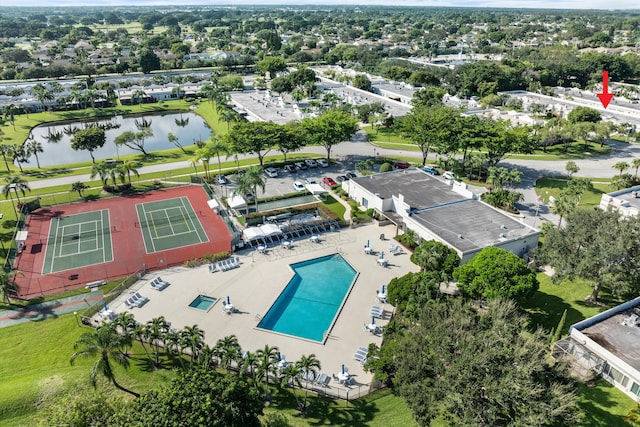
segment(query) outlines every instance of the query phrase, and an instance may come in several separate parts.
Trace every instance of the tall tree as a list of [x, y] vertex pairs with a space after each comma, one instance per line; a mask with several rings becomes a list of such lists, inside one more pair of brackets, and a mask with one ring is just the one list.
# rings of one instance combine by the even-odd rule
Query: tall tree
[[182, 152], [186, 154], [186, 150], [185, 149], [180, 142], [178, 137], [172, 133], [170, 132], [168, 133], [167, 134], [167, 140], [174, 145], [182, 150]]
[[13, 175], [4, 178], [7, 183], [3, 188], [3, 194], [5, 198], [11, 195], [12, 190], [15, 194], [18, 202], [20, 202], [18, 191], [25, 197], [26, 191], [31, 191], [30, 187], [28, 183], [22, 176], [18, 175]]
[[78, 131], [74, 133], [71, 143], [71, 148], [76, 151], [81, 150], [87, 150], [90, 154], [93, 163], [95, 164], [95, 159], [93, 153], [96, 150], [104, 146], [106, 139], [105, 130], [99, 127], [89, 127]]
[[436, 148], [438, 152], [443, 151], [450, 151], [444, 148], [457, 140], [457, 136], [454, 133], [454, 124], [460, 115], [450, 107], [436, 106], [434, 107], [421, 107], [415, 108], [408, 114], [400, 120], [400, 127], [413, 143], [419, 147], [422, 154], [422, 165], [425, 165], [428, 155], [432, 148]]
[[542, 426], [560, 424], [565, 426], [576, 425], [581, 418], [574, 387], [562, 364], [551, 362], [548, 357], [548, 338], [543, 330], [532, 332], [527, 329], [527, 317], [519, 312], [516, 304], [499, 300], [491, 301], [486, 309], [478, 309], [477, 305], [459, 300], [450, 300], [443, 303], [429, 305], [422, 308], [417, 319], [403, 335], [397, 348], [402, 348], [396, 354], [397, 370], [395, 384], [420, 425], [429, 425], [436, 417], [443, 416], [448, 424], [462, 426], [487, 426], [510, 425]]
[[446, 278], [451, 278], [454, 270], [460, 264], [460, 258], [454, 250], [443, 244], [434, 240], [423, 241], [414, 251], [411, 255], [411, 262], [419, 266], [422, 271], [427, 271], [440, 272], [444, 274]]
[[321, 365], [320, 361], [316, 357], [314, 353], [309, 355], [302, 355], [300, 359], [296, 362], [296, 366], [305, 374], [304, 376], [306, 384], [305, 391], [305, 396], [303, 405], [303, 409], [306, 409], [307, 405], [307, 394], [308, 384], [310, 379], [315, 380], [318, 374], [321, 369]]
[[283, 126], [270, 122], [241, 122], [234, 126], [229, 134], [229, 139], [232, 145], [232, 150], [237, 152], [254, 154], [258, 157], [261, 167], [266, 156], [282, 138]]
[[636, 295], [640, 288], [640, 219], [636, 217], [623, 218], [617, 211], [610, 211], [577, 209], [567, 216], [567, 221], [565, 227], [548, 230], [545, 236], [544, 245], [536, 249], [534, 258], [538, 265], [551, 265], [556, 272], [552, 278], [556, 283], [566, 279], [581, 278], [593, 282], [593, 290], [589, 299], [596, 301], [602, 288], [606, 287], [614, 295]]
[[354, 135], [358, 129], [358, 122], [350, 115], [340, 110], [334, 109], [326, 112], [319, 117], [302, 119], [301, 128], [305, 131], [307, 142], [312, 145], [321, 145], [327, 150], [327, 161], [329, 161], [332, 147], [343, 141], [350, 139], [352, 135]]
[[489, 300], [496, 299], [512, 299], [521, 302], [529, 298], [538, 290], [539, 284], [534, 271], [528, 267], [523, 259], [504, 249], [495, 247], [485, 247], [475, 257], [455, 270], [453, 276], [458, 282], [458, 286], [465, 296], [476, 299], [485, 298]]
[[71, 184], [71, 190], [69, 191], [73, 192], [73, 191], [77, 192], [79, 197], [83, 197], [83, 191], [88, 188], [89, 188], [84, 182], [80, 181], [76, 181]]
[[260, 376], [264, 378], [265, 384], [265, 399], [269, 398], [268, 397], [268, 393], [269, 375], [273, 374], [278, 361], [277, 357], [278, 351], [278, 347], [272, 347], [266, 344], [265, 347], [256, 351]]
[[40, 168], [39, 158], [38, 154], [44, 152], [43, 146], [41, 142], [37, 141], [30, 136], [25, 143], [25, 149], [28, 156], [35, 156], [38, 168]]
[[145, 139], [149, 137], [153, 136], [153, 130], [149, 127], [144, 127], [138, 132], [127, 131], [119, 135], [114, 139], [114, 143], [119, 146], [123, 145], [135, 151], [139, 151], [146, 157], [148, 154], [145, 149]]
[[123, 181], [125, 176], [129, 184], [131, 184], [131, 175], [132, 173], [139, 178], [139, 174], [138, 169], [143, 165], [139, 162], [134, 160], [127, 160], [122, 163], [116, 166], [117, 171]]
[[95, 387], [98, 374], [101, 374], [117, 388], [134, 396], [139, 398], [139, 394], [120, 385], [116, 380], [112, 365], [112, 361], [120, 365], [126, 369], [129, 367], [129, 361], [121, 350], [125, 342], [122, 336], [118, 334], [115, 328], [112, 324], [105, 324], [90, 332], [87, 332], [81, 335], [74, 345], [74, 349], [81, 349], [72, 354], [70, 361], [72, 365], [78, 357], [91, 358], [98, 357], [94, 364], [90, 370], [90, 378], [91, 384]]
[[8, 304], [10, 304], [10, 297], [13, 297], [17, 295], [19, 291], [19, 287], [15, 280], [15, 275], [22, 274], [15, 270], [8, 272], [4, 270], [0, 270], [0, 295], [2, 295], [3, 300]]
[[242, 377], [221, 374], [213, 370], [199, 367], [183, 372], [178, 372], [177, 377], [167, 386], [148, 393], [133, 402], [131, 406], [124, 408], [110, 420], [116, 426], [158, 425], [175, 426], [196, 426], [205, 425], [211, 427], [261, 427], [260, 419], [264, 406], [258, 391], [250, 386]]

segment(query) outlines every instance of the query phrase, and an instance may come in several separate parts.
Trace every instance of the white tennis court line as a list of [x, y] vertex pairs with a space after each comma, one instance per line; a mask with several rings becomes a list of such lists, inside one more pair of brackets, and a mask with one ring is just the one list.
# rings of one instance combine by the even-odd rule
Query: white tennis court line
[[[208, 239], [203, 241], [200, 237], [199, 233], [197, 232], [197, 228], [194, 222], [193, 218], [191, 218], [188, 214], [187, 216], [191, 223], [193, 232], [195, 232], [197, 236], [200, 243], [204, 243], [209, 241]], [[185, 211], [188, 211], [185, 201], [189, 204], [189, 206], [194, 213], [195, 216], [195, 211], [193, 208], [187, 197], [182, 197], [180, 198], [182, 206], [184, 207]], [[200, 226], [202, 229], [202, 225], [200, 222]]]

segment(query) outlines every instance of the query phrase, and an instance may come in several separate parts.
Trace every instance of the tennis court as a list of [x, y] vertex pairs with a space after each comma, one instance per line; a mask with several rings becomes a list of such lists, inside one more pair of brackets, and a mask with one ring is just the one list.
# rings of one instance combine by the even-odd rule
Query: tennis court
[[187, 197], [175, 198], [137, 204], [136, 209], [138, 220], [137, 225], [141, 230], [145, 248], [147, 254], [208, 242], [209, 240], [192, 206]]
[[90, 212], [58, 217], [50, 222], [46, 252], [42, 270], [42, 274], [48, 274], [96, 264], [108, 262], [113, 260], [113, 255], [111, 237], [111, 229], [108, 210], [104, 209]]

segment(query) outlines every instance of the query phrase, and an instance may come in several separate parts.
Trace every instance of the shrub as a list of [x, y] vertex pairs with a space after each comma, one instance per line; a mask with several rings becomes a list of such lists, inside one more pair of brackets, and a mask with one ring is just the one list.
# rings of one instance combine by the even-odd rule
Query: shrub
[[382, 173], [391, 171], [393, 168], [393, 166], [389, 163], [384, 162], [380, 167], [379, 172]]

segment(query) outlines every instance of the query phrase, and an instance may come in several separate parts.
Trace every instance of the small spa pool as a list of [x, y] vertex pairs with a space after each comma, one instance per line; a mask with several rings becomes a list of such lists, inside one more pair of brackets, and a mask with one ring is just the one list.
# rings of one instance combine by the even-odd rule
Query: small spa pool
[[198, 295], [189, 305], [189, 307], [205, 311], [208, 311], [216, 301], [218, 299], [204, 295]]

